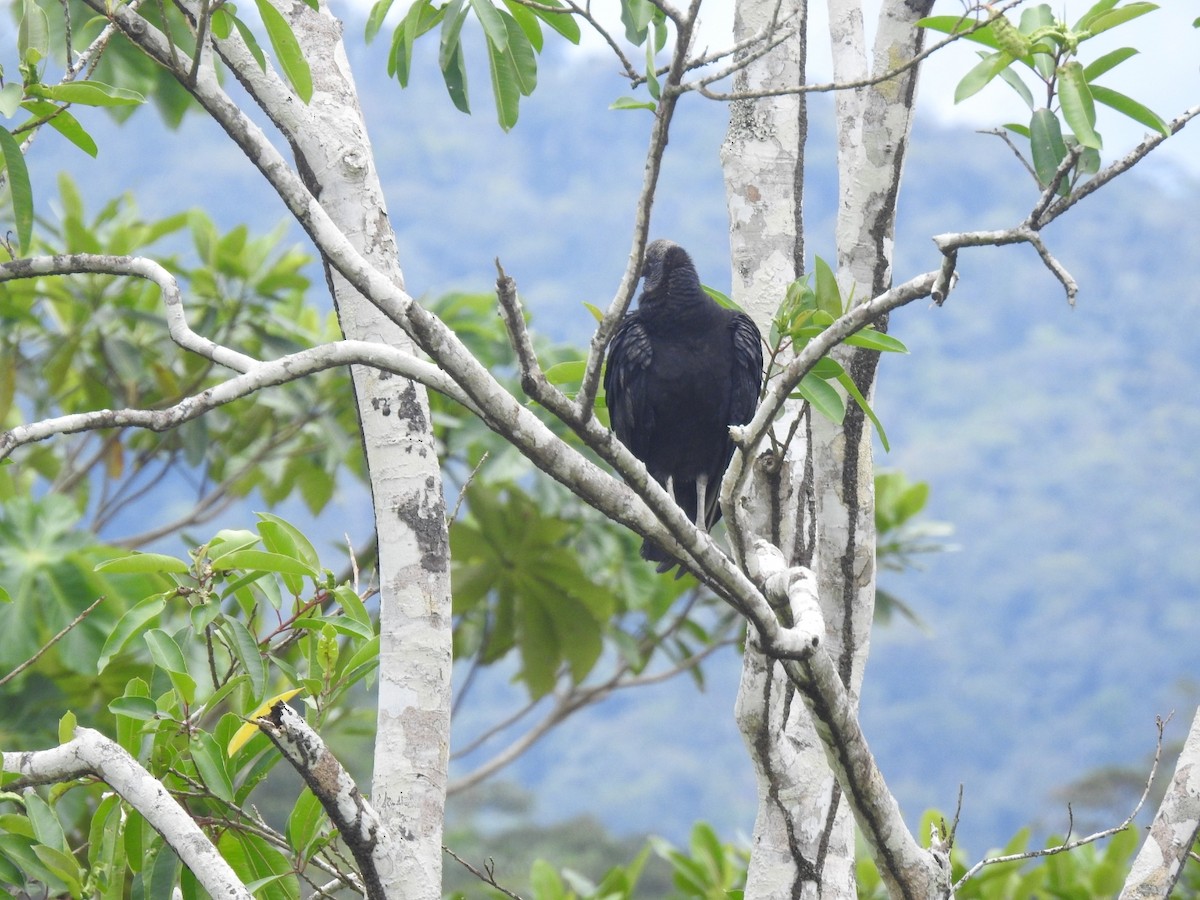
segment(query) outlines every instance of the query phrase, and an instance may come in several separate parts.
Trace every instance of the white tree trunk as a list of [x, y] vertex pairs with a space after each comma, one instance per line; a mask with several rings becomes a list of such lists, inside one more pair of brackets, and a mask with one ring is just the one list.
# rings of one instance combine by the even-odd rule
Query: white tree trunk
[[[380, 872], [389, 896], [432, 899], [441, 897], [442, 829], [448, 766], [451, 687], [451, 599], [448, 538], [442, 482], [425, 387], [370, 367], [354, 366], [352, 373], [372, 492], [378, 544], [381, 621], [378, 718], [371, 799], [392, 835], [409, 851], [396, 856], [391, 872]], [[340, 37], [342, 27], [323, 4], [319, 14], [299, 3], [291, 5], [294, 25], [313, 70], [314, 95], [307, 109], [308, 126], [287, 130], [311, 190], [319, 194], [321, 204], [365, 258], [403, 287], [394, 233], [390, 225], [351, 71]], [[331, 268], [327, 268], [344, 336], [413, 351], [409, 337]]]
[[[736, 716], [754, 763], [759, 795], [746, 897], [855, 897], [852, 824], [844, 813], [834, 822], [830, 803], [838, 796], [836, 783], [809, 715], [779, 664], [764, 656], [753, 633], [747, 641]], [[753, 315], [767, 334], [772, 316], [790, 285], [803, 271], [802, 197], [806, 104], [801, 93], [733, 100], [722, 158], [730, 217], [734, 300]], [[762, 515], [753, 527], [781, 549], [790, 564], [813, 565], [812, 481], [806, 478], [809, 418], [805, 415], [790, 446], [781, 454], [767, 452], [755, 466], [753, 487]], [[768, 55], [749, 64], [736, 78], [735, 91], [746, 94], [794, 87], [804, 82], [806, 7], [804, 0], [778, 4], [771, 0], [741, 0], [735, 11], [735, 42], [766, 32], [775, 20], [777, 28], [794, 31]], [[790, 421], [783, 421], [776, 432], [786, 435]]]
[[1200, 709], [1198, 709], [1178, 760], [1174, 774], [1141, 849], [1136, 855], [1119, 900], [1165, 900], [1171, 893], [1200, 834]]
[[[754, 488], [764, 515], [756, 527], [787, 555], [789, 564], [811, 566], [818, 576], [818, 594], [826, 628], [825, 644], [856, 705], [868, 654], [875, 588], [872, 434], [865, 418], [851, 402], [843, 425], [807, 414], [782, 459], [770, 454], [756, 465]], [[764, 658], [748, 640], [737, 717], [755, 762], [760, 797], [746, 897], [855, 897], [853, 820], [806, 712], [778, 665]], [[805, 118], [803, 95], [790, 94], [734, 100], [722, 155], [731, 223], [734, 299], [765, 327], [791, 281], [803, 271], [802, 183]], [[911, 120], [915, 73], [879, 85], [836, 92], [839, 150], [838, 270], [845, 295], [868, 300], [890, 287], [895, 204]], [[805, 81], [805, 6], [741, 0], [735, 14], [735, 40], [742, 41], [769, 28], [773, 15], [799, 32], [739, 74], [734, 90], [748, 94], [798, 86]], [[869, 72], [860, 0], [835, 0], [829, 5], [835, 81], [864, 80]], [[874, 70], [880, 73], [910, 57], [921, 45], [913, 9], [898, 0], [888, 0], [881, 15]], [[876, 355], [843, 351], [837, 356], [869, 398], [874, 384]]]

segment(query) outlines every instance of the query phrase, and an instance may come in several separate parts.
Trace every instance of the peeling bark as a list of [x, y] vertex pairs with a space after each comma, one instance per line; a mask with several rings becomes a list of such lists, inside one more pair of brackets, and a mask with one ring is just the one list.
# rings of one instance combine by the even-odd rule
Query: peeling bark
[[1200, 836], [1200, 709], [1198, 709], [1179, 757], [1173, 777], [1141, 849], [1135, 858], [1131, 870], [1120, 895], [1120, 900], [1149, 900], [1169, 897], [1188, 859], [1188, 854]]

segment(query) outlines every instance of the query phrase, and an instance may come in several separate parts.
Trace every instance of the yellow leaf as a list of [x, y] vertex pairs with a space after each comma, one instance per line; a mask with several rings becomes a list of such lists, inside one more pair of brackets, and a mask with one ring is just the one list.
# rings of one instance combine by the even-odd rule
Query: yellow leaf
[[266, 700], [246, 717], [248, 721], [240, 727], [230, 740], [227, 747], [227, 756], [231, 757], [247, 743], [259, 730], [255, 720], [266, 715], [277, 702], [286, 702], [299, 693], [302, 689], [291, 689]]

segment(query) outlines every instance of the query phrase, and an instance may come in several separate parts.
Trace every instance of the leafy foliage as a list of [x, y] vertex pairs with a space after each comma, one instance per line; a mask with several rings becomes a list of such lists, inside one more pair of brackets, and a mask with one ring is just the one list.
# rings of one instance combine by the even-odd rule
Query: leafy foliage
[[[332, 370], [281, 389], [229, 405], [162, 435], [133, 429], [69, 437], [28, 447], [18, 465], [0, 474], [0, 501], [49, 489], [70, 498], [92, 529], [115, 536], [113, 526], [150, 489], [189, 477], [196, 489], [191, 503], [182, 496], [175, 520], [135, 521], [141, 533], [119, 535], [136, 546], [181, 527], [205, 521], [232, 499], [256, 492], [268, 503], [277, 503], [297, 489], [312, 512], [319, 512], [332, 496], [339, 471], [363, 472], [351, 405], [339, 401], [351, 391], [345, 371]], [[165, 313], [157, 286], [132, 279], [88, 275], [69, 278], [36, 278], [6, 283], [0, 291], [0, 426], [103, 408], [169, 406], [227, 377], [225, 371], [192, 353], [176, 352], [164, 341]], [[273, 357], [339, 336], [334, 316], [317, 312], [307, 301], [309, 256], [283, 244], [284, 230], [253, 239], [243, 226], [221, 235], [207, 216], [197, 211], [146, 222], [126, 197], [89, 216], [74, 184], [64, 175], [59, 182], [61, 223], [45, 226], [36, 248], [45, 253], [142, 254], [156, 256], [179, 280], [193, 303], [192, 327], [216, 340], [232, 342], [253, 356]], [[185, 233], [200, 264], [185, 268], [173, 254], [153, 251], [168, 242], [178, 248]]]
[[[874, 478], [875, 494], [876, 556], [880, 570], [899, 572], [918, 567], [918, 557], [951, 549], [943, 540], [954, 530], [952, 524], [920, 518], [929, 500], [930, 487], [927, 482], [910, 482], [904, 472], [877, 470]], [[924, 624], [913, 606], [881, 586], [876, 593], [875, 621], [882, 624], [898, 613], [918, 625]]]
[[1139, 52], [1132, 46], [1109, 51], [1086, 65], [1080, 59], [1080, 46], [1099, 35], [1157, 9], [1157, 4], [1136, 0], [1121, 5], [1120, 0], [1099, 0], [1073, 26], [1057, 19], [1048, 3], [1025, 8], [1016, 24], [998, 12], [979, 28], [964, 17], [938, 16], [923, 19], [919, 25], [948, 34], [958, 34], [989, 49], [979, 53], [981, 61], [964, 76], [955, 90], [955, 102], [966, 100], [999, 76], [1031, 110], [1030, 124], [1009, 124], [1005, 128], [1029, 141], [1032, 169], [1042, 190], [1054, 187], [1058, 194], [1066, 197], [1079, 179], [1099, 171], [1102, 140], [1097, 129], [1096, 102], [1106, 106], [1164, 135], [1170, 133], [1165, 122], [1145, 105], [1113, 89], [1096, 83], [1097, 79]]
[[[349, 715], [343, 696], [375, 670], [379, 646], [375, 623], [358, 593], [322, 567], [313, 546], [290, 523], [262, 513], [256, 531], [221, 531], [183, 559], [160, 554], [121, 554], [94, 566], [97, 578], [122, 577], [124, 586], [153, 592], [125, 594], [126, 612], [102, 631], [80, 636], [79, 662], [104, 678], [118, 677], [122, 683], [104, 708], [92, 701], [60, 725], [60, 739], [69, 739], [76, 717], [108, 731], [174, 794], [186, 797], [191, 813], [207, 827], [224, 856], [248, 884], [271, 878], [267, 896], [299, 897], [299, 876], [312, 858], [326, 850], [331, 837], [323, 811], [308, 792], [296, 799], [282, 832], [272, 830], [251, 810], [252, 795], [280, 757], [256, 728], [250, 740], [234, 741], [244, 719], [283, 686], [302, 693], [314, 726], [331, 730]], [[180, 873], [176, 856], [134, 811], [96, 785], [78, 783], [48, 793], [0, 794], [6, 833], [0, 839], [0, 885], [19, 891], [39, 882], [66, 896], [169, 896], [177, 883], [187, 898], [201, 896], [193, 879]]]
[[[571, 9], [560, 0], [533, 5], [507, 0], [498, 5], [488, 0], [452, 0], [439, 4], [426, 0], [416, 0], [394, 29], [388, 60], [388, 73], [406, 87], [410, 76], [414, 42], [440, 25], [439, 66], [449, 95], [456, 108], [465, 113], [471, 113], [462, 35], [464, 23], [472, 15], [482, 28], [498, 122], [505, 131], [517, 123], [520, 99], [531, 95], [537, 84], [537, 55], [544, 49], [544, 24], [572, 43], [578, 43], [581, 35]], [[393, 0], [377, 0], [368, 18], [366, 35], [368, 42], [377, 35], [393, 5]]]
[[[817, 258], [814, 272], [791, 284], [772, 321], [768, 339], [766, 386], [782, 372], [790, 358], [847, 312], [852, 303], [852, 297], [843, 298], [832, 269], [822, 258]], [[840, 425], [845, 416], [845, 401], [831, 382], [836, 383], [854, 400], [875, 426], [884, 448], [889, 449], [886, 433], [865, 397], [841, 364], [827, 354], [800, 382], [791, 399], [804, 401], [811, 409]], [[846, 345], [879, 351], [906, 353], [907, 349], [900, 340], [871, 328], [866, 328], [844, 339]]]
[[[1014, 897], [1057, 898], [1064, 900], [1095, 900], [1118, 896], [1141, 838], [1138, 828], [1130, 827], [1100, 843], [1090, 843], [1066, 852], [1054, 850], [1063, 845], [1064, 835], [1053, 835], [1047, 838], [1042, 854], [1028, 858], [987, 865], [957, 890], [955, 896], [972, 900], [1007, 900]], [[856, 865], [860, 900], [884, 900], [887, 894], [873, 862], [861, 852]], [[1030, 853], [1030, 830], [1022, 829], [1002, 848], [991, 850], [983, 857], [987, 859]], [[1170, 895], [1178, 899], [1199, 897], [1200, 872], [1188, 871]], [[951, 854], [952, 880], [958, 882], [975, 860], [963, 848], [955, 847]], [[932, 827], [946, 820], [936, 810], [924, 814], [920, 833], [928, 835]], [[1191, 863], [1188, 870], [1197, 868]]]

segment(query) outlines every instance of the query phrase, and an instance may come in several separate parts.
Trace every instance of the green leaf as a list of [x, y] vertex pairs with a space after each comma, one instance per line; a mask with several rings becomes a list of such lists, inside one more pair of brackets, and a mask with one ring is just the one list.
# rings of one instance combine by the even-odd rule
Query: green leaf
[[646, 51], [645, 55], [646, 61], [645, 72], [646, 84], [648, 92], [655, 101], [661, 100], [661, 87], [656, 72], [654, 44], [648, 41], [646, 44]]
[[956, 104], [975, 94], [990, 82], [1005, 68], [1013, 62], [1013, 57], [1003, 50], [989, 54], [984, 54], [980, 63], [976, 64], [960, 81], [955, 90], [954, 100]]
[[1078, 157], [1077, 168], [1078, 172], [1084, 175], [1094, 175], [1099, 171], [1101, 164], [1101, 158], [1098, 150], [1091, 148], [1085, 148]]
[[293, 525], [279, 516], [265, 512], [255, 513], [259, 519], [258, 529], [267, 550], [289, 556], [306, 564], [315, 572], [320, 570], [319, 556], [311, 543], [303, 533]]
[[542, 698], [553, 689], [556, 679], [557, 666], [560, 658], [558, 642], [554, 633], [553, 621], [545, 606], [538, 602], [530, 602], [528, 598], [520, 605], [520, 616], [521, 638], [519, 646], [522, 663], [521, 678], [526, 684], [532, 699]]
[[298, 619], [293, 623], [293, 628], [314, 631], [323, 630], [327, 625], [339, 633], [361, 640], [368, 640], [374, 636], [373, 626], [368, 626], [354, 620], [347, 616], [337, 616], [333, 617], [321, 616], [306, 616]]
[[[1067, 151], [1058, 119], [1050, 109], [1040, 108], [1034, 111], [1030, 124], [1031, 150], [1034, 166], [1040, 185], [1045, 189], [1053, 179], [1058, 167], [1066, 156]], [[1065, 196], [1068, 190], [1067, 179], [1063, 178], [1059, 186], [1059, 193]]]
[[1158, 9], [1158, 4], [1147, 2], [1135, 2], [1122, 7], [1114, 8], [1098, 15], [1088, 21], [1087, 29], [1093, 36]]
[[153, 700], [147, 697], [128, 696], [113, 699], [107, 707], [114, 715], [127, 717], [139, 720], [151, 720], [157, 718], [158, 714], [157, 706]]
[[487, 59], [492, 75], [492, 93], [496, 101], [497, 120], [502, 128], [508, 132], [516, 123], [522, 96], [530, 96], [538, 82], [538, 64], [528, 40], [514, 20], [508, 13], [497, 10], [486, 0], [471, 0], [480, 2], [495, 11], [505, 32], [505, 40], [503, 46], [492, 41], [489, 34], [487, 44]]
[[393, 0], [378, 0], [372, 7], [365, 26], [365, 40], [368, 44], [375, 38], [392, 6]]
[[1109, 88], [1097, 85], [1091, 85], [1091, 95], [1095, 101], [1101, 103], [1154, 130], [1165, 136], [1170, 136], [1170, 128], [1164, 120], [1151, 110], [1140, 103], [1125, 95]]
[[571, 360], [556, 364], [545, 370], [544, 375], [549, 382], [556, 385], [569, 384], [577, 384], [581, 382], [586, 368], [586, 360]]
[[507, 51], [509, 32], [505, 24], [501, 11], [494, 6], [491, 0], [470, 0], [470, 4], [481, 24], [489, 44], [493, 45], [501, 52]]
[[73, 855], [61, 849], [44, 845], [34, 845], [33, 851], [50, 872], [62, 880], [70, 896], [82, 896], [82, 878], [83, 874], [78, 862]]
[[257, 63], [261, 71], [266, 71], [267, 63], [265, 54], [258, 43], [253, 31], [237, 16], [232, 16], [233, 23], [243, 41]]
[[187, 563], [172, 556], [155, 553], [135, 552], [129, 555], [106, 560], [96, 565], [94, 571], [104, 571], [112, 573], [187, 573], [190, 568]]
[[1058, 67], [1058, 90], [1063, 116], [1078, 142], [1085, 146], [1099, 150], [1103, 147], [1101, 140], [1094, 130], [1096, 115], [1092, 96], [1081, 63], [1074, 60]]
[[844, 342], [849, 345], [886, 352], [909, 353], [908, 349], [901, 341], [890, 335], [873, 329], [864, 329], [846, 338]]
[[731, 309], [737, 311], [741, 311], [741, 307], [726, 294], [718, 290], [707, 285], [701, 284], [702, 289], [707, 295], [721, 306], [727, 309]]
[[69, 711], [62, 716], [59, 722], [58, 729], [58, 737], [60, 744], [64, 744], [73, 739], [77, 721], [75, 714]]
[[1014, 71], [1012, 67], [1006, 67], [999, 73], [999, 77], [1017, 93], [1031, 111], [1035, 108], [1035, 102], [1032, 93], [1028, 87], [1018, 74]]
[[513, 0], [503, 0], [505, 7], [512, 18], [519, 26], [524, 36], [535, 52], [539, 53], [543, 50], [544, 40], [540, 21], [529, 8]]
[[183, 654], [174, 638], [161, 629], [155, 628], [146, 632], [144, 636], [155, 664], [167, 672], [182, 673], [187, 673], [186, 663]]
[[225, 830], [218, 841], [218, 850], [254, 895], [262, 900], [298, 900], [300, 893], [299, 885], [291, 864], [282, 853], [264, 840], [255, 835]]
[[149, 877], [144, 879], [147, 897], [164, 898], [171, 897], [180, 865], [179, 858], [167, 848], [164, 847], [154, 852], [153, 859], [149, 869]]
[[49, 54], [49, 27], [48, 18], [40, 6], [32, 0], [26, 0], [23, 5], [23, 14], [18, 27], [17, 44], [20, 64], [36, 65]]
[[225, 763], [225, 755], [214, 737], [206, 732], [196, 732], [190, 744], [192, 759], [204, 783], [215, 796], [230, 803], [234, 802], [234, 793], [231, 779]]
[[1129, 47], [1124, 47], [1112, 51], [1098, 58], [1084, 68], [1084, 77], [1089, 84], [1101, 75], [1109, 71], [1126, 60], [1139, 53], [1137, 49]]
[[158, 667], [166, 671], [174, 687], [184, 702], [190, 705], [194, 700], [196, 684], [188, 672], [183, 654], [174, 638], [161, 629], [151, 629], [144, 636], [153, 660]]
[[317, 577], [318, 571], [303, 561], [280, 553], [253, 549], [243, 549], [220, 557], [221, 568], [254, 570], [302, 576]]
[[138, 105], [145, 102], [145, 97], [140, 93], [95, 81], [65, 83], [46, 87], [39, 93], [47, 99], [65, 103], [71, 103], [88, 106], [107, 107]]
[[226, 617], [222, 630], [227, 630], [232, 636], [233, 651], [244, 671], [250, 677], [252, 698], [256, 701], [262, 698], [266, 688], [267, 669], [257, 642], [246, 626], [239, 620], [233, 617]]
[[0, 114], [7, 118], [13, 117], [22, 106], [24, 92], [20, 84], [10, 83], [0, 87]]
[[0, 127], [0, 156], [3, 160], [8, 182], [17, 236], [18, 252], [24, 254], [30, 246], [34, 218], [32, 189], [28, 171], [20, 147], [12, 135], [7, 129]]
[[522, 95], [530, 96], [536, 88], [537, 78], [537, 67], [536, 56], [532, 45], [514, 17], [502, 11], [500, 14], [508, 35], [505, 53], [512, 59], [512, 70]]
[[222, 40], [229, 38], [232, 33], [234, 27], [233, 22], [234, 15], [226, 5], [213, 10], [210, 21], [210, 25], [213, 35]]
[[334, 596], [342, 608], [344, 614], [373, 632], [374, 624], [370, 615], [358, 594], [348, 585], [340, 585], [334, 589]]
[[825, 260], [820, 257], [815, 258], [815, 298], [818, 309], [826, 313], [833, 318], [841, 316], [846, 309], [834, 271]]
[[[447, 7], [442, 23], [439, 50], [439, 66], [444, 72], [451, 63], [456, 52], [461, 52], [461, 30], [468, 12], [467, 0], [453, 0]], [[413, 16], [411, 10], [406, 21], [406, 27], [412, 27], [407, 20]], [[413, 10], [417, 10], [418, 6], [414, 4]], [[408, 44], [411, 48], [411, 39]]]
[[[487, 45], [489, 65], [498, 122], [505, 131], [510, 130], [516, 123], [519, 113], [519, 101], [522, 93], [512, 56], [505, 52], [489, 39]], [[481, 0], [484, 4], [491, 5], [485, 0]]]
[[278, 10], [267, 0], [255, 0], [258, 9], [272, 47], [285, 76], [305, 105], [311, 100], [313, 88], [312, 83], [311, 70], [290, 25]]
[[651, 100], [639, 100], [633, 97], [621, 97], [616, 100], [610, 105], [609, 110], [616, 110], [643, 109], [654, 111], [657, 109], [657, 104]]
[[801, 397], [809, 403], [819, 413], [837, 424], [841, 424], [845, 415], [845, 406], [843, 400], [836, 390], [823, 379], [813, 373], [809, 373], [798, 383], [797, 390]]
[[[1031, 36], [1036, 32], [1053, 30], [1056, 24], [1056, 20], [1049, 4], [1040, 4], [1023, 10], [1019, 26], [1020, 33]], [[1049, 37], [1043, 37], [1035, 42], [1033, 58], [1034, 68], [1042, 78], [1048, 81], [1053, 75], [1057, 60], [1053, 57], [1055, 44]]]
[[442, 67], [443, 78], [450, 96], [456, 108], [465, 113], [470, 113], [465, 62], [461, 42], [454, 46], [449, 58], [448, 64]]
[[94, 158], [98, 155], [98, 148], [94, 140], [73, 115], [64, 108], [44, 100], [27, 100], [20, 106], [40, 118], [45, 118], [48, 124], [69, 141], [84, 152]]
[[1119, 0], [1099, 0], [1080, 17], [1073, 27], [1073, 30], [1077, 32], [1088, 30], [1089, 24], [1096, 18], [1116, 6]]
[[325, 811], [316, 796], [306, 787], [300, 794], [287, 819], [285, 834], [291, 847], [305, 858], [309, 857], [307, 852], [316, 839], [321, 836], [326, 817]]
[[583, 304], [598, 322], [602, 322], [604, 317], [603, 311], [596, 305], [584, 301]]
[[550, 6], [563, 9], [563, 13], [556, 13], [535, 7], [531, 12], [566, 39], [573, 44], [578, 44], [581, 38], [581, 31], [573, 15], [560, 0], [543, 0], [541, 6]]
[[890, 452], [890, 446], [885, 432], [880, 421], [869, 404], [848, 373], [844, 373], [837, 379], [843, 387], [853, 398], [875, 427], [885, 452]]
[[975, 24], [974, 20], [965, 16], [944, 15], [924, 18], [916, 22], [917, 26], [947, 34], [963, 34], [964, 39], [975, 42], [996, 50], [1001, 49], [990, 27], [986, 27], [967, 33]]
[[655, 8], [649, 0], [621, 0], [621, 19], [625, 29], [626, 37], [634, 46], [639, 46], [646, 40], [649, 24], [653, 20]]

